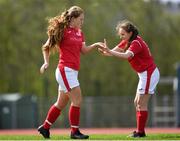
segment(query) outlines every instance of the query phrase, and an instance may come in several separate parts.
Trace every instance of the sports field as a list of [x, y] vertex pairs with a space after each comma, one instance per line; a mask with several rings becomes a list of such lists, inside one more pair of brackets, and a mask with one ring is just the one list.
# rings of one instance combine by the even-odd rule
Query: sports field
[[[89, 139], [87, 140], [104, 140], [108, 141], [115, 140], [164, 140], [162, 141], [169, 140], [180, 140], [180, 134], [149, 134], [147, 137], [138, 139], [130, 138], [126, 137], [126, 135], [115, 135], [117, 134], [110, 135], [104, 134], [101, 134], [97, 135], [91, 135]], [[12, 136], [1, 135], [0, 138], [0, 140], [44, 140], [41, 136], [33, 135], [10, 135]], [[60, 136], [56, 135], [52, 135], [51, 139], [47, 139], [50, 140], [70, 140], [69, 136], [67, 135], [62, 135]]]
[[[94, 129], [91, 128], [87, 129], [82, 129], [81, 131], [86, 134], [89, 134], [90, 136], [91, 137], [87, 140], [99, 140], [97, 141], [104, 140], [108, 141], [115, 140], [164, 140], [162, 141], [171, 140], [180, 140], [180, 129], [178, 128], [147, 128], [147, 137], [143, 138], [135, 138], [137, 139], [127, 137], [128, 134], [134, 130], [133, 128], [92, 128]], [[25, 130], [21, 129], [23, 130], [0, 130], [0, 140], [44, 140], [43, 137], [42, 138], [35, 129], [31, 129]], [[53, 140], [70, 140], [69, 135], [69, 129], [52, 129], [51, 132], [51, 139], [48, 139], [48, 141]]]

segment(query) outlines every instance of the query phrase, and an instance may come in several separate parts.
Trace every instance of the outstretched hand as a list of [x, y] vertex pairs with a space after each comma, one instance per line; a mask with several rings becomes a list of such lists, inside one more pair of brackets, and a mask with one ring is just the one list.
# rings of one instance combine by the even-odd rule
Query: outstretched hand
[[103, 48], [104, 47], [104, 43], [102, 42], [96, 42], [98, 43], [94, 43], [94, 47], [95, 46], [98, 48]]
[[108, 55], [109, 57], [109, 52], [110, 50], [107, 45], [106, 39], [104, 39], [104, 43], [101, 43], [101, 45], [98, 49], [98, 50], [102, 55], [106, 55], [107, 56]]
[[104, 39], [104, 47], [102, 49], [103, 51], [108, 52], [111, 50], [108, 48], [106, 39]]

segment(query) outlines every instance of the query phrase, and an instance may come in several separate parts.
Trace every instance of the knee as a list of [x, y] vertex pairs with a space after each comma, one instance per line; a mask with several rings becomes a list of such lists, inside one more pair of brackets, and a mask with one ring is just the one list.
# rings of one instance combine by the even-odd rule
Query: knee
[[59, 103], [58, 102], [58, 101], [54, 103], [54, 106], [58, 108], [59, 110], [63, 110], [65, 106], [66, 105], [63, 105]]
[[78, 98], [71, 101], [71, 104], [74, 106], [80, 107], [80, 106], [82, 102], [82, 98], [80, 97], [79, 97]]
[[138, 102], [137, 105], [136, 109], [139, 111], [142, 111], [147, 110], [147, 103]]
[[80, 87], [77, 87], [73, 88], [70, 94], [71, 104], [71, 105], [75, 106], [80, 107], [80, 106], [82, 102], [82, 98], [81, 91]]
[[60, 110], [63, 110], [66, 106], [68, 102], [68, 100], [66, 101], [59, 101], [57, 100], [54, 105]]
[[139, 110], [137, 111], [141, 110], [143, 105], [142, 106], [142, 101], [141, 100], [137, 100], [136, 103], [136, 110]]
[[141, 104], [137, 104], [136, 109], [137, 111], [141, 111], [142, 109], [142, 105]]

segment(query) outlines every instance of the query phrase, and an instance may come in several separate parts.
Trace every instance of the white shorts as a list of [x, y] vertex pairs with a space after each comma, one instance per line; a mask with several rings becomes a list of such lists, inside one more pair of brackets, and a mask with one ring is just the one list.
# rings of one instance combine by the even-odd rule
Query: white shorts
[[141, 72], [143, 73], [138, 73], [139, 78], [139, 82], [137, 88], [137, 92], [135, 93], [140, 94], [154, 94], [154, 92], [158, 83], [160, 78], [160, 74], [158, 68], [155, 68], [153, 72], [147, 71]]
[[66, 93], [66, 92], [70, 92], [72, 88], [79, 86], [78, 75], [78, 71], [72, 69], [67, 67], [59, 67], [61, 68], [57, 68], [56, 71], [56, 79], [59, 85], [59, 91], [62, 91]]

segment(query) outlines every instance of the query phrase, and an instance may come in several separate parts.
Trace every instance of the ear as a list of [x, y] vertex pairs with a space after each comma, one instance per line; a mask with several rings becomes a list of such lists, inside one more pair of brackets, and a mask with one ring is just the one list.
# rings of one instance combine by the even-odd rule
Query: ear
[[71, 19], [71, 22], [74, 22], [75, 18], [73, 16]]
[[131, 37], [133, 34], [132, 30], [129, 34], [130, 34]]

